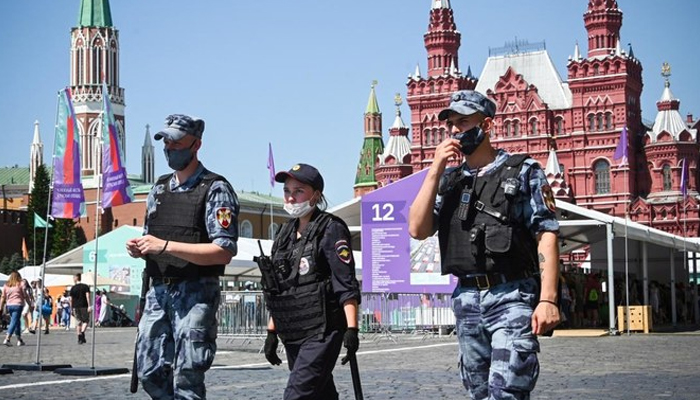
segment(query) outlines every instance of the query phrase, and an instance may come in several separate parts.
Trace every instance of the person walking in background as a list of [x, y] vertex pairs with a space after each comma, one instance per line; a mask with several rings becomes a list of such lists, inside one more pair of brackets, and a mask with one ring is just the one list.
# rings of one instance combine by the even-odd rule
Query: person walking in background
[[90, 287], [83, 283], [81, 283], [81, 274], [75, 274], [73, 278], [74, 284], [70, 291], [70, 305], [73, 315], [76, 319], [76, 332], [78, 336], [78, 344], [86, 344], [85, 333], [90, 321], [90, 313], [92, 310], [90, 303]]
[[100, 293], [100, 300], [101, 306], [97, 323], [98, 326], [103, 326], [103, 324], [109, 320], [110, 310], [110, 304], [111, 304], [107, 295], [107, 291], [103, 289]]
[[17, 271], [13, 271], [2, 289], [2, 293], [0, 296], [0, 315], [6, 307], [10, 315], [10, 323], [3, 344], [6, 346], [11, 346], [11, 338], [13, 334], [17, 336], [17, 346], [24, 346], [25, 344], [21, 337], [21, 323], [20, 318], [24, 305], [30, 301], [27, 292], [20, 275]]
[[28, 333], [33, 323], [32, 319], [32, 315], [34, 310], [34, 298], [33, 294], [32, 285], [26, 279], [22, 279], [22, 289], [25, 293], [25, 302], [21, 314], [22, 319], [24, 323], [24, 333]]
[[277, 173], [274, 180], [284, 183], [284, 208], [293, 217], [281, 227], [273, 245], [271, 258], [273, 269], [265, 281], [274, 280], [278, 282], [278, 288], [264, 288], [267, 306], [270, 312], [267, 337], [264, 346], [265, 357], [273, 366], [282, 363], [277, 355], [278, 337], [282, 339], [286, 352], [290, 374], [283, 396], [284, 400], [314, 399], [337, 400], [338, 396], [332, 373], [342, 346], [347, 349], [347, 356], [342, 360], [344, 365], [359, 348], [357, 308], [361, 299], [359, 285], [355, 275], [355, 262], [352, 254], [350, 233], [345, 223], [339, 218], [324, 211], [326, 203], [323, 193], [324, 181], [317, 169], [307, 164], [297, 164], [289, 170]]
[[[556, 326], [560, 319], [557, 297], [558, 273], [558, 225], [553, 193], [539, 164], [527, 155], [512, 155], [493, 147], [490, 141], [497, 105], [490, 99], [477, 91], [464, 90], [453, 93], [449, 107], [438, 113], [438, 119], [445, 122], [451, 135], [436, 147], [433, 161], [418, 194], [409, 211], [409, 233], [413, 238], [422, 240], [438, 232], [443, 274], [454, 274], [459, 280], [453, 294], [453, 302], [460, 353], [460, 367], [463, 384], [473, 399], [529, 399], [539, 376], [539, 342], [536, 335], [544, 334]], [[459, 167], [446, 168], [450, 159], [460, 161]]]
[[166, 127], [154, 135], [155, 140], [163, 139], [165, 155], [169, 166], [174, 172], [160, 177], [148, 194], [144, 235], [127, 241], [126, 246], [129, 256], [146, 258], [146, 273], [153, 283], [146, 295], [145, 306], [138, 325], [137, 350], [137, 372], [144, 389], [153, 399], [169, 399], [173, 398], [206, 399], [205, 373], [211, 366], [216, 353], [217, 322], [216, 316], [220, 302], [219, 277], [224, 274], [225, 266], [237, 252], [239, 202], [233, 189], [225, 178], [206, 169], [198, 158], [205, 124], [202, 119], [174, 113], [166, 118]]
[[45, 325], [44, 326], [44, 333], [49, 335], [49, 329], [51, 322], [51, 316], [53, 312], [53, 299], [49, 292], [49, 289], [46, 287], [43, 288], [44, 294], [42, 300], [42, 304], [40, 308], [40, 313]]
[[64, 292], [59, 299], [60, 305], [62, 311], [61, 318], [61, 327], [62, 325], [66, 331], [70, 330], [71, 312], [71, 302], [68, 290]]
[[587, 325], [591, 327], [597, 327], [599, 324], [599, 315], [598, 311], [602, 293], [601, 285], [596, 274], [590, 273], [587, 277], [584, 296], [585, 300], [585, 314], [587, 321]]
[[102, 304], [102, 300], [101, 297], [102, 291], [100, 290], [96, 290], [95, 302], [94, 313], [94, 318], [95, 322], [99, 327], [99, 318]]

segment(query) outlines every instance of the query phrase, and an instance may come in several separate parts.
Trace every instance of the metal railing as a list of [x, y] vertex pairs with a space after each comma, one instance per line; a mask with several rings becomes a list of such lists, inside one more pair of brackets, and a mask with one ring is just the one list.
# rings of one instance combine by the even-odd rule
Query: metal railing
[[[452, 309], [450, 294], [367, 293], [363, 293], [358, 312], [359, 326], [362, 333], [431, 332], [443, 334], [454, 330], [455, 318]], [[265, 337], [269, 316], [262, 291], [222, 292], [221, 302], [217, 315], [219, 335], [229, 336], [233, 339], [239, 338], [244, 341]]]

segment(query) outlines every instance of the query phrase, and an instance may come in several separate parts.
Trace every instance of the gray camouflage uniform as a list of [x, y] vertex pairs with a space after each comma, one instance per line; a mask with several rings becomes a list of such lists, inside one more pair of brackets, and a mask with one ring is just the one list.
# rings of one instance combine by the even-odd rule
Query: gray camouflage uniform
[[[453, 293], [453, 307], [460, 350], [459, 363], [462, 380], [472, 399], [503, 399], [528, 400], [539, 376], [539, 364], [537, 356], [539, 342], [532, 330], [531, 319], [539, 294], [539, 285], [535, 277], [516, 280], [493, 286], [488, 289], [480, 290], [474, 287], [463, 287], [458, 284]], [[541, 167], [533, 159], [525, 160], [519, 175], [521, 191], [513, 210], [515, 220], [525, 225], [533, 235], [546, 231], [556, 232], [560, 229], [554, 211], [546, 204], [543, 190], [551, 190]], [[496, 159], [480, 171], [480, 176], [490, 174], [506, 161], [509, 155], [506, 151], [498, 150]], [[434, 213], [439, 214], [442, 204], [442, 197], [437, 196]], [[464, 167], [465, 176], [475, 173]]]
[[[202, 277], [194, 280], [184, 280], [176, 284], [167, 285], [154, 279], [154, 284], [147, 293], [146, 304], [139, 325], [139, 334], [137, 346], [138, 374], [144, 389], [154, 399], [206, 399], [204, 373], [211, 367], [216, 351], [217, 322], [216, 315], [220, 300], [219, 277]], [[205, 216], [208, 235], [211, 241], [235, 255], [237, 251], [239, 202], [231, 186], [227, 182], [215, 181], [208, 192]], [[194, 189], [208, 172], [201, 163], [194, 174], [178, 187], [174, 177], [170, 182], [170, 191], [183, 192]], [[147, 214], [144, 234], [148, 234], [148, 218], [157, 208], [155, 194], [164, 191], [164, 185], [155, 185], [147, 198]], [[232, 218], [226, 229], [216, 221], [216, 210], [226, 206], [231, 210]]]

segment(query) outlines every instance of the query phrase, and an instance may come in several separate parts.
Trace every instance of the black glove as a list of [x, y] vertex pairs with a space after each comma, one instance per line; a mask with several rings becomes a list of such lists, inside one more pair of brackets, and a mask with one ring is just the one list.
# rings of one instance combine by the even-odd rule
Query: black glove
[[345, 356], [341, 359], [341, 364], [344, 365], [350, 360], [350, 358], [354, 357], [359, 347], [358, 328], [354, 327], [349, 327], [344, 335], [343, 342], [345, 347], [347, 351]]
[[275, 365], [279, 365], [283, 362], [281, 360], [277, 354], [277, 350], [279, 342], [276, 332], [268, 329], [268, 333], [264, 345], [264, 351], [265, 357], [270, 364]]

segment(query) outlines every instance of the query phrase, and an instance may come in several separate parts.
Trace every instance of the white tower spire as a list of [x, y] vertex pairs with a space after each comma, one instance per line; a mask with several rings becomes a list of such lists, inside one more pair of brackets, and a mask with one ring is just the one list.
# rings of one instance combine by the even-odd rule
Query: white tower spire
[[39, 166], [43, 164], [43, 144], [40, 139], [39, 122], [38, 120], [34, 122], [34, 132], [33, 139], [32, 143], [30, 147], [30, 171], [29, 191], [30, 193], [33, 189], [36, 172]]

